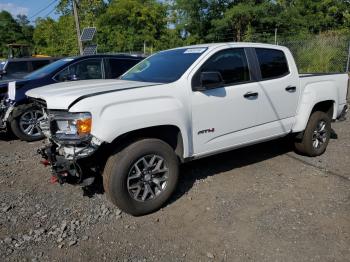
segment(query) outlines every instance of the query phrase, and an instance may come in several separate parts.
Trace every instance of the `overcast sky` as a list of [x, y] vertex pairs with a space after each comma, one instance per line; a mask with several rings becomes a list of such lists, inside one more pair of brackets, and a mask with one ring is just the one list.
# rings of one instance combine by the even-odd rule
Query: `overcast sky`
[[48, 16], [53, 18], [57, 18], [57, 14], [55, 13], [54, 9], [58, 2], [54, 0], [0, 0], [0, 10], [5, 10], [9, 12], [14, 16], [19, 14], [23, 14], [27, 15], [30, 20], [33, 21], [39, 17], [44, 17]]

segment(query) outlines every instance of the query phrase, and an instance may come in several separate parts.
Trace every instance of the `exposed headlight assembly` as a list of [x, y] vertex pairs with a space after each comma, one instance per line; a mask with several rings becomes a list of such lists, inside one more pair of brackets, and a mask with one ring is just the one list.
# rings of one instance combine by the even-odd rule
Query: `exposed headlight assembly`
[[63, 112], [57, 111], [55, 112], [50, 112], [49, 116], [51, 124], [51, 130], [53, 137], [59, 141], [84, 141], [91, 137], [90, 136], [92, 125], [92, 117], [90, 113], [79, 113]]

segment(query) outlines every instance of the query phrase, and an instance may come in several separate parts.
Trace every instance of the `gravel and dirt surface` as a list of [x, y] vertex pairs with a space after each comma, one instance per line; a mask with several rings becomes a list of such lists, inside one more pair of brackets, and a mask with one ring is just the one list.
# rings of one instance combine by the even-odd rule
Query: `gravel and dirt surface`
[[81, 188], [68, 185], [61, 186], [49, 184], [49, 169], [39, 164], [40, 159], [36, 152], [43, 142], [29, 143], [11, 139], [4, 134], [0, 134], [0, 261], [213, 261], [350, 261], [350, 121], [332, 124], [338, 139], [332, 139], [325, 155], [314, 159], [298, 156], [290, 149], [288, 141], [284, 139], [242, 149], [182, 165], [180, 183], [175, 195], [163, 209], [151, 215], [135, 218], [123, 213], [107, 201], [105, 194], [97, 194], [90, 198], [83, 196]]

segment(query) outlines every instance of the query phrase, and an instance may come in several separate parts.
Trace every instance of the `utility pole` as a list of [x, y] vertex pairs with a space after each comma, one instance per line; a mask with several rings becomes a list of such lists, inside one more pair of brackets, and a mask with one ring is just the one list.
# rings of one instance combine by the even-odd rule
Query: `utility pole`
[[349, 43], [348, 56], [346, 68], [346, 73], [349, 73], [350, 71], [350, 41]]
[[79, 19], [78, 15], [77, 8], [76, 0], [73, 0], [73, 12], [75, 20], [76, 28], [77, 38], [78, 44], [80, 55], [83, 55], [83, 47], [80, 37], [80, 33], [81, 35], [80, 30]]

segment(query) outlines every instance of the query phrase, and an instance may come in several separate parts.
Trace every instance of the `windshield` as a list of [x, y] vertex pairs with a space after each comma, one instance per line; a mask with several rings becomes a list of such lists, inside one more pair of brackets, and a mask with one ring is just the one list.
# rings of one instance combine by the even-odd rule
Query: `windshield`
[[126, 80], [148, 82], [165, 83], [169, 83], [178, 80], [191, 65], [206, 51], [206, 48], [182, 48], [184, 49], [179, 49], [164, 51], [158, 53], [144, 60], [127, 72], [121, 77], [122, 80]]
[[66, 64], [67, 64], [73, 60], [72, 58], [66, 58], [54, 62], [43, 67], [29, 74], [25, 77], [25, 79], [29, 79], [40, 78], [48, 75], [54, 72], [58, 69]]

